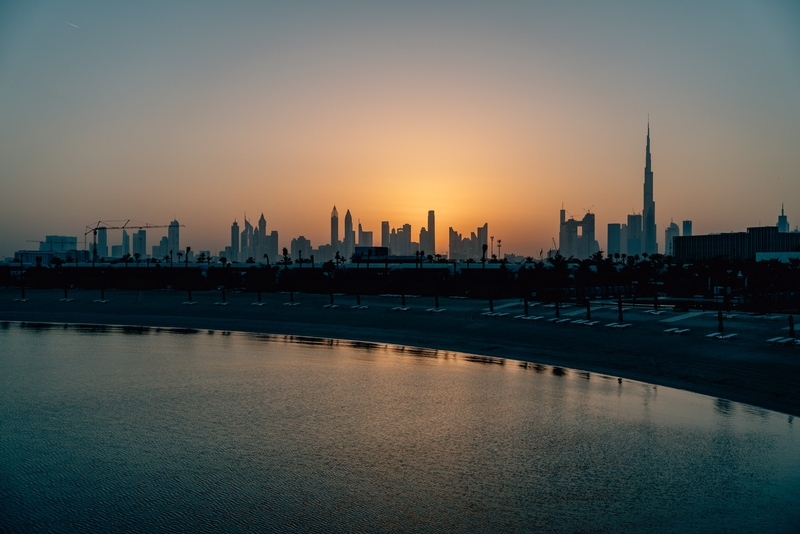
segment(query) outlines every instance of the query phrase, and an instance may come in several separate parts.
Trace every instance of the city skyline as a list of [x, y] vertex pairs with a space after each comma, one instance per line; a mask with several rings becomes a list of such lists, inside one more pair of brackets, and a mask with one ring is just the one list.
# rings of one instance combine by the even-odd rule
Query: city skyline
[[555, 214], [563, 203], [576, 220], [592, 209], [600, 249], [607, 250], [605, 227], [641, 210], [642, 132], [649, 114], [657, 154], [653, 195], [659, 201], [654, 223], [660, 250], [670, 221], [693, 220], [695, 233], [729, 232], [774, 223], [776, 209], [785, 201], [791, 225], [799, 197], [800, 94], [800, 7], [793, 3], [681, 4], [631, 7], [615, 3], [574, 8], [503, 3], [491, 7], [438, 4], [427, 6], [252, 6], [236, 9], [175, 3], [156, 11], [146, 6], [118, 6], [90, 3], [38, 7], [5, 4], [0, 10], [0, 255], [4, 257], [49, 234], [81, 235], [91, 221], [131, 218], [163, 225], [174, 219], [185, 225], [180, 239], [197, 250], [217, 250], [229, 243], [228, 229], [235, 214], [263, 212], [285, 246], [302, 234], [313, 243], [328, 243], [328, 214], [333, 204], [352, 210], [354, 222], [377, 236], [385, 219], [427, 228], [426, 211], [433, 209], [440, 221], [435, 251], [447, 251], [447, 227], [463, 231], [488, 221], [508, 252], [535, 256], [560, 234]]

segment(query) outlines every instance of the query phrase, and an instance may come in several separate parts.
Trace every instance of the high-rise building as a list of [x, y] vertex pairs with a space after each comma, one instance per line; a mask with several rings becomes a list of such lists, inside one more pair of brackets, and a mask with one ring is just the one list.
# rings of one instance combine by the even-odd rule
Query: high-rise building
[[[436, 253], [436, 241], [435, 218], [435, 214], [434, 210], [428, 210], [428, 225], [427, 230], [429, 243], [424, 246], [426, 246], [425, 250], [428, 254], [432, 254], [432, 255]], [[420, 245], [422, 248], [422, 243], [420, 240]]]
[[644, 170], [644, 197], [642, 217], [642, 229], [643, 235], [642, 252], [646, 252], [652, 254], [658, 253], [657, 234], [657, 229], [655, 221], [655, 205], [653, 193], [653, 178], [650, 143], [650, 129], [648, 120], [646, 152], [646, 164]]
[[98, 260], [109, 257], [108, 251], [107, 238], [107, 229], [105, 226], [97, 228], [97, 243], [95, 252]]
[[252, 244], [254, 231], [253, 227], [246, 218], [246, 214], [244, 220], [244, 229], [242, 230], [241, 237], [239, 257], [239, 261], [243, 262], [254, 256], [254, 252], [252, 249]]
[[574, 257], [580, 259], [586, 259], [599, 250], [599, 246], [595, 239], [595, 215], [589, 212], [584, 217], [580, 222], [571, 217], [567, 220], [565, 211], [562, 206], [560, 213], [559, 250], [560, 254], [567, 258]]
[[373, 247], [373, 231], [364, 231], [359, 220], [358, 227], [358, 247]]
[[239, 241], [240, 237], [239, 226], [235, 219], [231, 227], [231, 243], [230, 250], [231, 248], [230, 257], [226, 259], [230, 261], [238, 261], [239, 251]]
[[422, 227], [419, 234], [420, 251], [424, 253], [425, 256], [433, 254], [433, 249], [430, 244], [429, 239], [429, 234], [426, 228]]
[[173, 255], [180, 251], [179, 232], [179, 224], [177, 220], [173, 220], [170, 224], [168, 228], [168, 246], [167, 255], [171, 250]]
[[642, 214], [633, 214], [628, 215], [627, 232], [627, 255], [630, 256], [640, 255], [643, 251], [642, 226]]
[[309, 259], [312, 253], [312, 246], [311, 241], [302, 236], [292, 239], [290, 243], [290, 252], [293, 260], [296, 260], [301, 257], [305, 259]]
[[146, 232], [144, 229], [140, 229], [134, 234], [133, 247], [133, 255], [139, 254], [140, 259], [145, 259], [147, 255], [146, 250]]
[[334, 250], [338, 250], [339, 244], [339, 238], [338, 215], [338, 211], [334, 205], [331, 215], [331, 239], [330, 243]]
[[682, 236], [691, 236], [693, 235], [692, 230], [692, 221], [690, 220], [684, 220], [682, 224], [683, 230]]
[[665, 254], [672, 256], [674, 253], [673, 238], [680, 236], [680, 230], [677, 224], [671, 221], [669, 225], [665, 230]]
[[382, 221], [381, 226], [381, 246], [388, 248], [390, 247], [390, 228], [389, 221]]
[[348, 208], [345, 216], [344, 223], [344, 237], [342, 245], [343, 255], [346, 259], [349, 259], [355, 251], [355, 233], [353, 226], [352, 216]]
[[790, 226], [787, 217], [784, 212], [784, 206], [782, 203], [781, 214], [778, 219], [777, 226], [779, 232], [785, 233], [790, 231]]
[[121, 252], [121, 256], [126, 256], [124, 255], [130, 254], [130, 239], [127, 232], [124, 228], [122, 231]]
[[608, 226], [607, 249], [607, 254], [617, 254], [621, 253], [621, 227], [620, 223], [609, 223]]

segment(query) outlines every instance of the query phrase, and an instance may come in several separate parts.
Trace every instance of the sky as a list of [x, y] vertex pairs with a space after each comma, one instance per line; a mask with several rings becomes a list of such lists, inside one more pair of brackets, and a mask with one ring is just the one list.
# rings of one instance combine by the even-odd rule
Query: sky
[[[230, 224], [246, 216], [255, 224], [262, 212], [284, 247], [301, 234], [316, 246], [330, 242], [330, 210], [336, 204], [342, 225], [346, 210], [379, 240], [381, 220], [396, 228], [410, 222], [415, 241], [430, 209], [436, 210], [436, 253], [447, 253], [449, 226], [466, 235], [485, 223], [506, 252], [536, 256], [558, 239], [559, 208], [578, 219], [591, 209], [601, 249], [606, 247], [606, 225], [642, 211], [646, 132], [650, 120], [657, 224], [660, 247], [669, 221], [693, 220], [695, 234], [744, 230], [748, 226], [775, 225], [783, 202], [792, 228], [800, 223], [800, 4], [794, 0], [631, 2], [195, 2], [0, 2], [0, 258], [33, 247], [48, 234], [83, 236], [88, 224], [116, 220], [166, 224], [176, 218], [182, 225], [180, 245], [215, 252], [230, 244]], [[149, 230], [148, 247], [167, 231]], [[109, 245], [119, 243], [119, 232], [109, 232]]]

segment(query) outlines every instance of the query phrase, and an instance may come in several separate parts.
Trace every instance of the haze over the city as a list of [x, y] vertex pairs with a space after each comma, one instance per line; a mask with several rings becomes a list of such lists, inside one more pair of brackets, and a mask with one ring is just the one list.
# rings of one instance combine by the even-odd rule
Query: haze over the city
[[417, 233], [432, 209], [437, 216], [437, 252], [447, 252], [447, 227], [466, 233], [487, 222], [506, 252], [537, 256], [557, 239], [561, 204], [578, 219], [589, 209], [596, 215], [598, 241], [605, 248], [606, 226], [642, 209], [642, 188], [648, 115], [650, 120], [658, 241], [672, 218], [693, 220], [695, 234], [744, 230], [746, 226], [775, 225], [782, 203], [793, 229], [800, 221], [800, 4], [790, 1], [604, 3], [556, 4], [504, 2], [488, 5], [442, 2], [414, 5], [177, 2], [165, 3], [37, 2], [3, 3], [0, 13], [0, 259], [51, 234], [82, 236], [86, 225], [102, 220], [181, 221], [181, 243], [214, 252], [229, 244], [231, 221], [264, 216], [285, 247], [293, 237], [304, 235], [316, 245], [329, 242], [331, 207], [350, 210], [366, 229], [378, 234], [384, 219], [396, 227], [409, 222]]

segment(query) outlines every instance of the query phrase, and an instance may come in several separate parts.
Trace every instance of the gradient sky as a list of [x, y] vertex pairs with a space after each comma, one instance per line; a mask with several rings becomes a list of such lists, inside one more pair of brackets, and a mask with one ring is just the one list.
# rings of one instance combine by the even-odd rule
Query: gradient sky
[[[279, 230], [282, 247], [302, 233], [316, 246], [329, 242], [329, 214], [335, 203], [342, 222], [347, 209], [380, 239], [380, 222], [410, 223], [416, 238], [430, 208], [437, 213], [437, 252], [446, 253], [448, 226], [467, 234], [485, 221], [506, 252], [537, 256], [557, 235], [560, 203], [577, 219], [590, 207], [597, 217], [597, 238], [605, 248], [607, 222], [625, 222], [627, 214], [641, 211], [647, 116], [650, 120], [659, 245], [669, 220], [693, 219], [695, 233], [742, 231], [746, 226], [775, 225], [783, 201], [792, 227], [800, 223], [800, 2], [759, 0], [740, 2], [362, 2], [0, 2], [0, 259], [51, 234], [82, 236], [87, 225], [100, 220], [130, 219], [164, 225], [176, 217], [183, 225], [180, 245], [215, 251], [230, 244], [230, 224], [246, 212], [254, 224], [263, 211], [270, 230]], [[148, 248], [167, 232], [150, 230]], [[108, 245], [120, 242], [114, 231]]]

